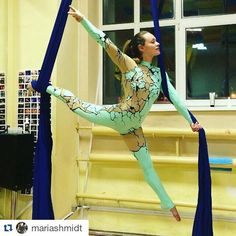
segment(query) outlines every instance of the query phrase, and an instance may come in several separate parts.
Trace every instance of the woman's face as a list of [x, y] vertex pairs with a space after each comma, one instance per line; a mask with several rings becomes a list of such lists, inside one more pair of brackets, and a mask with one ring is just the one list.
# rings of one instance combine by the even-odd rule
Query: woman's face
[[143, 45], [139, 45], [139, 50], [142, 52], [143, 58], [147, 57], [151, 57], [158, 56], [160, 54], [160, 50], [159, 45], [160, 45], [156, 40], [155, 36], [152, 34], [148, 32], [143, 35], [143, 37], [145, 40], [145, 44]]

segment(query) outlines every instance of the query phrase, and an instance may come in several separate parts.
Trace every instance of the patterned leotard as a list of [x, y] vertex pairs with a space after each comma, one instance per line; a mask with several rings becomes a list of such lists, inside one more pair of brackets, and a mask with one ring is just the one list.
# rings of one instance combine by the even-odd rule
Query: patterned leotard
[[[119, 50], [104, 33], [95, 27], [85, 18], [81, 22], [81, 23], [89, 33], [106, 51], [112, 60], [119, 68], [122, 73], [122, 82], [124, 95], [120, 103], [112, 105], [98, 105], [89, 103], [82, 100], [69, 91], [49, 85], [46, 91], [66, 103], [71, 110], [85, 119], [94, 123], [112, 128], [122, 134], [130, 150], [138, 161], [139, 164], [143, 171], [145, 179], [156, 193], [160, 199], [162, 208], [170, 209], [174, 207], [174, 204], [166, 192], [154, 167], [148, 150], [141, 126], [143, 121], [150, 110], [152, 105], [157, 98], [161, 90], [161, 78], [160, 69], [143, 60], [140, 64], [136, 64], [135, 61]], [[185, 118], [189, 123], [193, 123], [186, 107], [177, 94], [170, 82], [167, 75], [167, 82], [169, 95], [175, 107]]]
[[[88, 120], [95, 123], [112, 128], [122, 134], [126, 134], [141, 127], [143, 121], [150, 110], [152, 105], [157, 98], [161, 90], [161, 78], [160, 69], [143, 60], [138, 66], [135, 61], [118, 49], [108, 37], [106, 37], [105, 33], [101, 31], [94, 26], [85, 18], [81, 22], [81, 23], [89, 33], [107, 52], [114, 63], [118, 66], [122, 73], [122, 82], [124, 94], [122, 101], [120, 103], [112, 105], [96, 105], [85, 102], [74, 96], [68, 91], [61, 91], [58, 95], [61, 99], [66, 101], [71, 110]], [[179, 112], [186, 118], [189, 123], [192, 123], [191, 118], [186, 107], [179, 97], [168, 79], [168, 90], [173, 103]], [[49, 86], [46, 91], [54, 95], [59, 92], [53, 87]]]

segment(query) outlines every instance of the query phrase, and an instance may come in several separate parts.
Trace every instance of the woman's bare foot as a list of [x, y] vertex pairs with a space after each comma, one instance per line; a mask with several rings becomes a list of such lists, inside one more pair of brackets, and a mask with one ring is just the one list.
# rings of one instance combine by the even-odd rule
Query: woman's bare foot
[[176, 208], [177, 207], [174, 207], [170, 209], [171, 212], [173, 216], [176, 220], [177, 221], [181, 221], [180, 215], [179, 214]]

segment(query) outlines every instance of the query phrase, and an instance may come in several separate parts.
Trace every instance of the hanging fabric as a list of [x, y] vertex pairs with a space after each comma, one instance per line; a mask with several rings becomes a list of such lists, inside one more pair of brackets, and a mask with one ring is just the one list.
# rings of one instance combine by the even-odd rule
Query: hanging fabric
[[[199, 130], [199, 139], [198, 162], [198, 187], [199, 185], [198, 194], [198, 200], [197, 207], [195, 215], [193, 228], [192, 231], [192, 236], [213, 236], [212, 217], [212, 209], [211, 186], [211, 180], [209, 160], [208, 151], [205, 133], [203, 128]], [[151, 0], [151, 4], [153, 20], [154, 24], [154, 33], [157, 40], [160, 44], [160, 54], [158, 58], [158, 64], [160, 68], [161, 72], [162, 80], [162, 86], [164, 94], [169, 100], [171, 102], [172, 102], [169, 96], [168, 92], [163, 53], [159, 22], [158, 7], [158, 0]], [[193, 123], [197, 122], [197, 120], [189, 110], [189, 113], [192, 119]]]
[[38, 132], [38, 136], [35, 153], [34, 166], [33, 189], [33, 206], [32, 219], [54, 219], [54, 214], [51, 197], [51, 154], [53, 142], [52, 141], [51, 125], [51, 121], [50, 95], [45, 93], [47, 87], [50, 79], [64, 30], [66, 23], [68, 14], [69, 6], [73, 0], [62, 0], [60, 6], [56, 19], [49, 43], [47, 49], [41, 69], [39, 77], [37, 81], [33, 81], [32, 85], [35, 90], [41, 93], [40, 104], [40, 111]]

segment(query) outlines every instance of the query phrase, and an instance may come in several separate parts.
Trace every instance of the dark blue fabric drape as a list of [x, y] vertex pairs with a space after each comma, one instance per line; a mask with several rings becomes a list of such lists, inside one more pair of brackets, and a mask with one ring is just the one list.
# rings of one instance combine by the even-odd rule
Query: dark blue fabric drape
[[73, 0], [62, 0], [60, 6], [51, 36], [44, 59], [38, 81], [34, 81], [32, 85], [35, 90], [41, 93], [40, 104], [40, 112], [38, 132], [38, 136], [35, 153], [34, 168], [33, 191], [33, 206], [32, 219], [54, 219], [54, 215], [51, 197], [51, 162], [52, 140], [51, 125], [50, 118], [51, 120], [50, 105], [50, 95], [45, 93], [46, 89], [48, 85], [56, 58], [66, 23], [68, 14], [69, 6]]
[[[197, 207], [195, 215], [193, 228], [192, 232], [192, 236], [213, 236], [212, 217], [212, 209], [211, 186], [211, 180], [209, 160], [208, 151], [205, 133], [204, 129], [200, 129], [199, 134], [199, 141], [198, 164], [198, 184], [199, 186]], [[158, 0], [151, 0], [152, 13], [153, 17], [154, 27], [154, 33], [157, 40], [160, 44], [160, 51], [161, 53], [158, 58], [158, 63], [161, 71], [162, 81], [162, 86], [164, 94], [169, 100], [171, 102], [168, 92], [164, 61], [159, 24], [158, 9]], [[194, 124], [197, 120], [189, 110], [189, 113]]]

